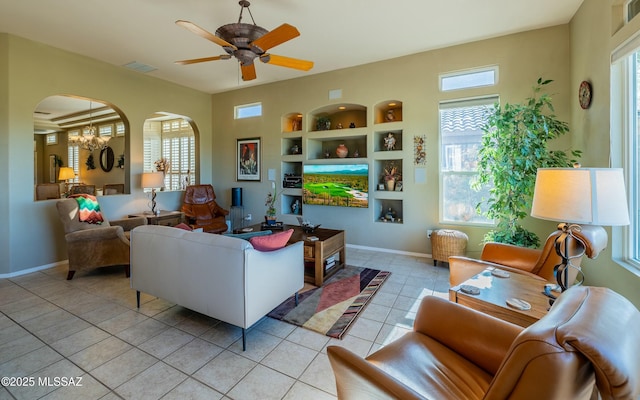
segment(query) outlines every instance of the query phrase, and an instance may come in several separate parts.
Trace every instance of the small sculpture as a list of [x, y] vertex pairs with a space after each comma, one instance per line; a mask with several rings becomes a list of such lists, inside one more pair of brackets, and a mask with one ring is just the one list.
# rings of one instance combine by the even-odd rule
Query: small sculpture
[[326, 159], [330, 158], [330, 153], [328, 149], [327, 148], [324, 152], [324, 156]]
[[386, 121], [393, 121], [395, 120], [395, 116], [394, 111], [393, 109], [388, 109], [386, 115]]
[[337, 123], [336, 128], [338, 129], [342, 129], [343, 127], [342, 123]]
[[389, 132], [387, 136], [387, 137], [384, 138], [384, 143], [386, 150], [390, 151], [395, 149], [396, 140], [393, 134], [394, 133]]
[[351, 122], [349, 126], [349, 128], [355, 128], [356, 126], [354, 122]]
[[299, 199], [297, 199], [292, 203], [291, 207], [292, 213], [297, 215], [300, 214], [300, 203]]
[[300, 154], [300, 149], [298, 145], [299, 144], [295, 144], [291, 147], [290, 151], [292, 155], [295, 155]]

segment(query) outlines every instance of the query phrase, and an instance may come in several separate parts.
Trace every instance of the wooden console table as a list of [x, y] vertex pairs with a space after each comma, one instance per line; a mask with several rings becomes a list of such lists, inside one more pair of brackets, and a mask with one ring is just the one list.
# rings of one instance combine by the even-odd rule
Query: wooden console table
[[[542, 293], [547, 281], [516, 273], [511, 272], [508, 278], [495, 277], [491, 274], [492, 266], [461, 284], [449, 289], [449, 299], [453, 301], [498, 318], [524, 327], [531, 325], [547, 313], [549, 306], [549, 298]], [[531, 305], [531, 309], [526, 311], [511, 307], [505, 302], [511, 298], [516, 298], [526, 301]], [[464, 285], [470, 285], [480, 288], [480, 294], [474, 295], [465, 293], [460, 289]]]
[[184, 214], [180, 211], [159, 211], [159, 213], [155, 214], [148, 212], [133, 214], [129, 215], [129, 217], [143, 217], [147, 218], [147, 223], [150, 225], [155, 225], [174, 226], [179, 224], [183, 222]]
[[[304, 241], [305, 281], [321, 287], [324, 281], [346, 265], [346, 259], [345, 232], [342, 230], [337, 230], [321, 228], [316, 228], [313, 233], [305, 233], [301, 227], [295, 226], [290, 226], [295, 230], [289, 242], [294, 243], [300, 241]], [[337, 256], [334, 265], [327, 268], [326, 261], [332, 256]], [[317, 240], [310, 240], [309, 237], [317, 237]]]
[[[331, 276], [346, 265], [346, 255], [345, 234], [344, 230], [338, 230], [322, 228], [316, 228], [314, 232], [306, 234], [300, 226], [286, 224], [282, 226], [282, 230], [293, 229], [294, 231], [288, 243], [292, 244], [303, 240], [304, 246], [305, 282], [311, 283], [319, 287]], [[334, 265], [327, 268], [326, 263], [327, 259], [333, 256], [336, 257]], [[261, 224], [257, 224], [249, 227], [255, 231], [261, 231]], [[317, 240], [310, 240], [309, 237], [317, 237]], [[273, 232], [281, 232], [279, 228]]]

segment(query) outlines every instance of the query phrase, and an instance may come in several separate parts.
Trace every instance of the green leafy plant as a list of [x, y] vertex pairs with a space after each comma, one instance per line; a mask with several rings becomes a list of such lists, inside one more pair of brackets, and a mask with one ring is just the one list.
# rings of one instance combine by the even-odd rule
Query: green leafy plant
[[568, 124], [557, 119], [555, 115], [551, 97], [541, 90], [553, 81], [539, 78], [533, 89], [534, 95], [526, 99], [523, 104], [496, 104], [483, 128], [482, 146], [478, 153], [478, 179], [472, 184], [476, 190], [486, 185], [493, 185], [489, 192], [489, 198], [478, 204], [477, 211], [486, 202], [485, 216], [497, 222], [496, 228], [485, 235], [484, 241], [494, 241], [513, 244], [525, 247], [537, 247], [541, 244], [539, 237], [522, 226], [520, 221], [530, 213], [537, 169], [547, 167], [570, 167], [582, 155], [581, 150], [572, 150], [569, 154], [562, 150], [549, 150], [548, 142], [569, 132]]

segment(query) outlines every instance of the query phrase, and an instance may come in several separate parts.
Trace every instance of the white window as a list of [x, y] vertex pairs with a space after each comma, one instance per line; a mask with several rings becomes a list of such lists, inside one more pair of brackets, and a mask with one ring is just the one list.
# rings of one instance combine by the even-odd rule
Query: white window
[[[73, 169], [75, 176], [74, 178], [67, 182], [74, 183], [79, 182], [79, 146], [77, 142], [73, 142], [69, 139], [67, 161], [68, 167], [74, 168]], [[79, 137], [79, 130], [75, 130], [71, 131], [68, 131], [69, 138], [75, 137]]]
[[114, 126], [113, 124], [108, 124], [104, 125], [100, 125], [98, 130], [99, 132], [99, 136], [102, 137], [111, 137], [113, 136]]
[[51, 133], [46, 135], [46, 144], [49, 145], [54, 145], [58, 143], [58, 140], [57, 133]]
[[116, 136], [124, 136], [125, 134], [125, 126], [123, 122], [117, 122], [115, 125], [116, 132]]
[[143, 162], [145, 171], [156, 171], [156, 161], [165, 158], [169, 165], [168, 171], [165, 171], [165, 187], [169, 190], [182, 190], [186, 184], [195, 184], [195, 166], [196, 156], [194, 131], [188, 121], [184, 119], [175, 119], [163, 121], [146, 121], [144, 128], [144, 150], [144, 157]]
[[441, 74], [439, 78], [440, 80], [440, 90], [444, 92], [448, 91], [495, 85], [498, 80], [498, 65], [486, 68], [462, 71]]
[[611, 241], [613, 258], [629, 269], [640, 274], [640, 34], [629, 43], [635, 43], [634, 49], [630, 49], [628, 44], [613, 54], [611, 94], [611, 122], [612, 166], [624, 168], [630, 220], [630, 225], [623, 227], [614, 227]]
[[486, 121], [489, 113], [498, 99], [497, 97], [446, 102], [440, 103], [440, 142], [441, 146], [440, 165], [440, 220], [444, 223], [456, 223], [489, 224], [493, 222], [476, 212], [476, 206], [488, 197], [488, 187], [478, 191], [474, 190], [470, 185], [477, 178], [477, 161], [483, 133], [482, 128]]
[[628, 22], [632, 20], [639, 12], [640, 14], [640, 0], [630, 0], [627, 2], [626, 13], [626, 21]]
[[240, 119], [253, 117], [262, 116], [262, 104], [260, 102], [256, 103], [248, 104], [236, 106], [234, 108], [234, 119]]

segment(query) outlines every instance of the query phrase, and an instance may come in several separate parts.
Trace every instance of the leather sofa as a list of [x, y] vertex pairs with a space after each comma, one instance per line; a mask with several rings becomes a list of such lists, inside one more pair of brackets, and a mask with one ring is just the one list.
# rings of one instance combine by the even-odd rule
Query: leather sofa
[[246, 330], [289, 297], [297, 293], [304, 285], [303, 242], [299, 242], [274, 251], [263, 252], [255, 249], [248, 241], [238, 238], [184, 230], [165, 226], [148, 225], [133, 229], [131, 237], [131, 287], [136, 290], [140, 308], [140, 291], [155, 296], [208, 316], [242, 328], [243, 350], [246, 346]]
[[[546, 281], [555, 283], [554, 267], [562, 262], [555, 249], [555, 240], [563, 232], [556, 230], [549, 235], [542, 249], [536, 249], [521, 247], [509, 244], [491, 242], [485, 243], [479, 260], [461, 256], [449, 256], [450, 282], [451, 287], [458, 285], [489, 267], [493, 267], [512, 272], [524, 274]], [[572, 255], [582, 252], [590, 258], [596, 258], [600, 252], [606, 248], [608, 240], [608, 235], [602, 226], [592, 226], [584, 225], [581, 232], [575, 233], [584, 243], [584, 247], [574, 240], [570, 241], [570, 249]], [[574, 270], [569, 270], [570, 283], [574, 281], [578, 272]], [[572, 259], [572, 264], [579, 268], [582, 257]]]
[[335, 375], [338, 398], [342, 400], [367, 399], [502, 400], [506, 399], [585, 400], [592, 398], [595, 383], [602, 399], [621, 399], [632, 400], [640, 398], [640, 312], [625, 298], [607, 288], [576, 286], [562, 293], [547, 315], [526, 329], [432, 295], [424, 298], [417, 313], [413, 330], [363, 359], [345, 348], [329, 345], [327, 352]]

